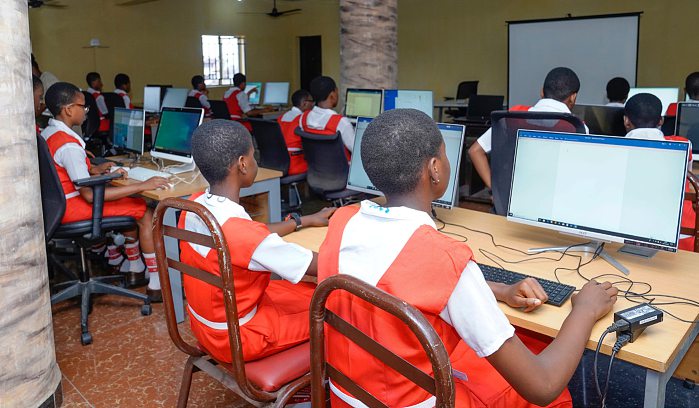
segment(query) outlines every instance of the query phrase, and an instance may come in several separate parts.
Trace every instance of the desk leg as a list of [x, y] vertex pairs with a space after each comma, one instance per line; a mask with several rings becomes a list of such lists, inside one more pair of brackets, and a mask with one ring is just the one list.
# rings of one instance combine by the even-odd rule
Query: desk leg
[[281, 198], [279, 178], [273, 178], [267, 180], [256, 182], [251, 186], [247, 188], [241, 189], [240, 196], [243, 197], [264, 193], [268, 193], [269, 219], [270, 223], [281, 222]]
[[442, 123], [443, 111], [444, 107], [438, 107], [438, 122]]
[[[169, 274], [172, 292], [175, 314], [177, 323], [180, 323], [184, 321], [184, 308], [182, 286], [181, 273], [173, 268], [169, 268]], [[165, 247], [167, 256], [172, 259], [179, 261], [179, 255], [178, 240], [171, 237], [165, 237]], [[165, 213], [163, 221], [164, 225], [176, 227], [176, 211], [172, 208], [168, 208]]]

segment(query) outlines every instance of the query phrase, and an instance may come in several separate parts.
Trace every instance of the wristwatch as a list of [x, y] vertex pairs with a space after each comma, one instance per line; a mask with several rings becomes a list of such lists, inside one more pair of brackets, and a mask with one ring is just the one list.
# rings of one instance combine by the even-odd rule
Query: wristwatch
[[290, 212], [285, 219], [285, 221], [286, 221], [293, 219], [295, 221], [296, 225], [296, 231], [300, 230], [302, 227], [301, 215], [295, 212]]

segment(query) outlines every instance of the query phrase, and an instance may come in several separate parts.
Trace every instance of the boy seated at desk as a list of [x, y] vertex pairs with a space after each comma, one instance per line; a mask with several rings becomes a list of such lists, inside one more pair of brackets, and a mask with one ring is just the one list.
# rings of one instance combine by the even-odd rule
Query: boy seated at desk
[[[691, 144], [688, 139], [680, 136], [664, 136], [663, 132], [659, 129], [662, 125], [663, 121], [662, 112], [662, 103], [659, 98], [654, 95], [647, 93], [641, 93], [634, 96], [627, 101], [624, 112], [624, 124], [628, 133], [626, 137], [639, 139], [660, 141], [667, 140], [684, 141], [690, 143], [690, 152], [688, 160], [688, 169], [691, 170], [692, 163]], [[691, 202], [687, 200], [683, 200], [683, 208], [681, 220], [681, 226], [693, 229], [695, 225], [696, 215]], [[680, 235], [680, 240], [678, 246], [679, 249], [693, 251], [695, 238], [692, 236]], [[686, 191], [691, 192], [691, 188], [688, 182], [686, 184]]]
[[339, 131], [349, 159], [354, 144], [355, 134], [354, 128], [351, 122], [346, 118], [333, 110], [337, 106], [339, 99], [339, 92], [335, 82], [332, 78], [325, 76], [315, 77], [311, 82], [309, 86], [312, 97], [316, 104], [312, 109], [303, 113], [301, 117], [299, 126], [305, 132], [324, 135], [334, 135]]
[[[319, 251], [318, 282], [337, 274], [350, 275], [399, 297], [419, 309], [439, 334], [450, 356], [452, 367], [464, 375], [455, 375], [456, 407], [519, 407], [537, 405], [572, 406], [566, 387], [578, 364], [596, 321], [610, 312], [618, 291], [609, 283], [588, 282], [572, 300], [572, 310], [556, 337], [549, 345], [538, 343], [528, 335], [518, 334], [497, 305], [496, 299], [529, 313], [548, 299], [536, 280], [529, 278], [513, 285], [486, 282], [468, 245], [439, 232], [431, 216], [431, 202], [445, 192], [451, 171], [440, 132], [432, 119], [420, 111], [409, 109], [397, 109], [385, 112], [374, 119], [364, 133], [361, 149], [362, 160], [370, 181], [387, 196], [384, 207], [365, 200], [360, 207], [341, 207], [331, 219], [326, 238]], [[330, 329], [326, 336], [327, 357], [330, 363], [388, 406], [435, 406], [428, 393], [383, 364], [342, 336]], [[341, 292], [330, 298], [328, 308], [426, 372], [431, 374], [431, 366], [417, 339], [406, 334], [407, 329], [403, 323]], [[350, 392], [330, 382], [332, 407], [360, 406]]]
[[245, 75], [241, 73], [236, 73], [233, 78], [233, 86], [224, 93], [224, 102], [226, 103], [231, 119], [240, 122], [248, 131], [252, 132], [252, 127], [246, 119], [248, 117], [258, 117], [267, 112], [270, 112], [274, 109], [270, 107], [260, 108], [253, 108], [248, 100], [251, 93], [260, 93], [261, 89], [253, 88], [245, 92], [247, 84]]
[[[685, 83], [685, 93], [687, 97], [687, 101], [692, 102], [699, 102], [699, 72], [694, 72], [689, 74], [686, 78]], [[669, 117], [673, 117], [677, 116], [677, 103], [673, 103], [669, 105], [669, 106], [665, 115]]]
[[108, 108], [104, 97], [102, 94], [103, 85], [100, 74], [96, 72], [91, 72], [86, 75], [86, 80], [88, 87], [87, 91], [94, 99], [99, 112], [99, 119], [100, 119], [98, 131], [101, 132], [109, 132], [110, 128], [110, 124], [108, 118]]
[[[301, 217], [295, 214], [290, 220], [267, 225], [253, 221], [239, 202], [240, 189], [253, 185], [257, 172], [251, 135], [239, 122], [217, 119], [201, 124], [192, 135], [192, 155], [201, 173], [210, 185], [206, 192], [192, 195], [190, 199], [204, 206], [214, 214], [226, 238], [231, 254], [243, 354], [246, 361], [259, 359], [309, 340], [309, 307], [314, 285], [300, 281], [305, 275], [316, 276], [317, 254], [298, 245], [285, 242], [281, 237], [303, 227], [325, 226], [335, 210], [326, 208], [312, 215]], [[189, 276], [183, 276], [192, 330], [200, 344], [219, 361], [232, 362], [222, 290]], [[183, 241], [181, 247], [181, 261], [220, 276], [216, 251]], [[198, 216], [188, 212], [179, 220], [179, 227], [191, 231], [208, 234], [208, 229]], [[279, 275], [284, 280], [270, 280], [271, 272]]]
[[293, 93], [291, 99], [293, 107], [283, 115], [277, 118], [285, 140], [290, 158], [290, 162], [288, 175], [295, 175], [307, 172], [307, 163], [303, 154], [303, 150], [301, 138], [295, 133], [295, 129], [299, 126], [299, 121], [302, 114], [307, 111], [313, 108], [313, 99], [310, 93], [302, 88]]
[[115, 76], [114, 81], [115, 89], [114, 93], [122, 97], [124, 103], [124, 107], [129, 109], [133, 109], [134, 107], [131, 101], [129, 94], [131, 90], [131, 84], [129, 76], [123, 73], [120, 73]]
[[612, 107], [623, 107], [628, 97], [630, 90], [630, 84], [625, 78], [621, 77], [612, 78], [607, 84], [606, 87], [607, 98], [609, 102], [605, 105]]
[[208, 89], [207, 89], [204, 77], [201, 75], [194, 75], [191, 79], [192, 90], [189, 91], [188, 96], [196, 98], [199, 102], [204, 110], [205, 117], [210, 118], [212, 115], [211, 106], [208, 99]]
[[[46, 92], [45, 102], [53, 117], [40, 135], [46, 140], [66, 197], [66, 211], [61, 223], [66, 223], [92, 219], [92, 189], [87, 187], [77, 189], [72, 181], [108, 172], [114, 163], [108, 162], [93, 166], [88, 159], [83, 139], [73, 131], [72, 127], [81, 125], [89, 108], [85, 104], [85, 96], [75, 85], [59, 81]], [[129, 197], [144, 191], [168, 187], [168, 180], [160, 177], [154, 177], [146, 181], [118, 187], [108, 186], [105, 190], [103, 213], [104, 217], [127, 216], [137, 220], [138, 229], [123, 232], [126, 238], [125, 250], [127, 257], [125, 261], [115, 245], [108, 245], [107, 252], [110, 266], [120, 267], [120, 271], [128, 274], [128, 282], [132, 284], [143, 280], [144, 272], [148, 271], [149, 281], [147, 291], [152, 301], [162, 301], [152, 234], [152, 210], [146, 207], [144, 199]]]
[[[559, 113], [570, 113], [575, 104], [580, 87], [580, 81], [575, 72], [565, 67], [557, 67], [550, 71], [546, 76], [541, 93], [541, 99], [532, 107], [517, 105], [509, 109], [512, 111], [550, 112]], [[474, 167], [487, 187], [491, 189], [491, 170], [487, 155], [492, 149], [492, 127], [478, 138], [476, 142], [469, 148], [468, 153]]]

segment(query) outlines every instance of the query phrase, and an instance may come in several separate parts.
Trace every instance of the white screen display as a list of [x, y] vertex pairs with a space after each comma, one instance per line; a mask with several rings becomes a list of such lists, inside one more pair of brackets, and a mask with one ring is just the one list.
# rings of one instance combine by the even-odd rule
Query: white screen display
[[678, 101], [679, 92], [679, 88], [631, 88], [628, 95], [628, 99], [637, 94], [642, 93], [646, 93], [653, 94], [661, 100], [662, 104], [662, 115], [665, 115], [669, 105]]
[[378, 116], [381, 112], [382, 94], [382, 90], [362, 89], [348, 89], [346, 96], [345, 115], [352, 118], [361, 116], [372, 118]]
[[433, 116], [433, 91], [403, 90], [384, 90], [383, 110], [386, 111], [394, 109], [402, 109], [407, 108], [420, 110], [432, 118]]
[[186, 101], [189, 91], [188, 89], [184, 88], [167, 88], [165, 94], [162, 104], [162, 108], [168, 107], [177, 108], [181, 108], [185, 106]]
[[676, 248], [678, 237], [687, 163], [687, 143], [643, 140], [624, 138], [521, 130], [518, 137], [508, 213], [508, 219], [573, 233], [626, 243], [643, 243], [656, 246], [660, 249]]
[[160, 112], [160, 101], [161, 87], [144, 87], [144, 110], [147, 112]]
[[290, 84], [287, 82], [266, 82], [265, 87], [264, 104], [273, 104], [284, 105], [288, 103], [289, 94], [289, 90]]
[[145, 119], [143, 110], [134, 110], [117, 107], [115, 106], [113, 126], [113, 144], [115, 147], [125, 149], [139, 154], [143, 154], [144, 145], [144, 125]]

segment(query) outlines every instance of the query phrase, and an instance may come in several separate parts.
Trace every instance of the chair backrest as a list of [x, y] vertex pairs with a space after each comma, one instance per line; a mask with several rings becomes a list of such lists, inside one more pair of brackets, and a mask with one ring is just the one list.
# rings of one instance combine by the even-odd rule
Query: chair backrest
[[[694, 222], [694, 227], [682, 227], [680, 233], [684, 235], [694, 236], [694, 244], [693, 251], [699, 253], [699, 178], [691, 170], [687, 170], [687, 182], [693, 192], [688, 189], [685, 192], [684, 200], [689, 202], [694, 212], [695, 217]], [[683, 206], [686, 210], [688, 206]]]
[[306, 132], [297, 127], [295, 133], [301, 137], [305, 158], [308, 164], [307, 177], [307, 182], [310, 188], [315, 192], [322, 195], [328, 193], [345, 190], [349, 171], [349, 166], [345, 152], [345, 148], [339, 132], [333, 135], [323, 135]]
[[115, 93], [111, 92], [106, 92], [101, 94], [104, 96], [106, 105], [108, 110], [107, 118], [112, 121], [114, 117], [114, 107], [126, 108], [123, 98], [119, 95]]
[[675, 116], [664, 116], [664, 120], [662, 126], [661, 125], [661, 130], [665, 136], [668, 136], [675, 135], [676, 119], [678, 118]]
[[[455, 393], [449, 356], [439, 336], [421, 312], [407, 303], [350, 275], [335, 275], [321, 282], [317, 287], [312, 298], [310, 308], [311, 324], [310, 331], [311, 353], [311, 384], [312, 406], [325, 406], [325, 378], [329, 378], [333, 383], [341, 386], [369, 407], [385, 407], [387, 406], [325, 360], [325, 328], [326, 324], [407, 379], [436, 397], [436, 407], [455, 407]], [[413, 333], [429, 358], [434, 374], [434, 378], [391, 351], [341, 317], [326, 308], [326, 303], [330, 295], [336, 291], [344, 291], [375, 306], [399, 319], [406, 324], [406, 336], [408, 331]]]
[[64, 192], [51, 155], [47, 143], [42, 136], [37, 134], [37, 145], [42, 207], [45, 239], [49, 241], [60, 224], [65, 212], [66, 206], [66, 201]]
[[201, 102], [200, 102], [198, 98], [192, 96], [188, 96], [186, 99], [185, 103], [185, 107], [192, 108], [202, 108]]
[[227, 106], [225, 102], [220, 100], [211, 100], [210, 98], [209, 102], [211, 106], [212, 117], [215, 119], [230, 119], [230, 114]]
[[518, 111], [497, 111], [492, 113], [492, 150], [490, 154], [491, 178], [491, 185], [495, 212], [500, 215], [506, 215], [508, 209], [517, 131], [521, 129], [553, 131], [575, 133], [585, 133], [585, 126], [579, 118], [571, 114], [564, 113]]
[[477, 90], [479, 81], [463, 81], [458, 84], [457, 90], [456, 99], [469, 99], [473, 95], [477, 94]]
[[504, 96], [500, 95], [484, 95], [474, 94], [469, 97], [467, 112], [468, 121], [469, 120], [486, 122], [490, 120], [491, 113], [503, 109]]
[[87, 91], [82, 91], [85, 97], [85, 105], [89, 107], [89, 111], [87, 115], [85, 120], [81, 126], [82, 129], [83, 139], [88, 139], [92, 137], [98, 129], [100, 124], [100, 120], [98, 108], [95, 101], [93, 96]]
[[255, 138], [260, 155], [259, 166], [282, 171], [285, 177], [289, 171], [290, 159], [285, 140], [280, 125], [276, 120], [272, 121], [254, 118], [250, 118], [249, 121], [253, 129], [253, 137]]
[[[183, 352], [191, 356], [205, 356], [204, 352], [194, 344], [190, 344], [181, 337], [175, 315], [175, 308], [172, 296], [172, 289], [168, 270], [171, 268], [189, 276], [207, 283], [222, 290], [223, 295], [232, 361], [233, 377], [242, 392], [251, 399], [259, 401], [273, 401], [276, 396], [259, 389], [249, 382], [246, 374], [241, 341], [231, 256], [221, 227], [212, 213], [202, 205], [192, 201], [179, 198], [166, 198], [159, 203], [156, 209], [153, 224], [155, 251], [163, 297], [165, 316], [169, 334], [176, 347]], [[220, 276], [167, 257], [165, 246], [165, 237], [203, 246], [216, 250]], [[181, 218], [186, 211], [196, 214], [208, 228], [210, 236], [163, 224], [165, 213], [168, 209], [182, 211]]]

